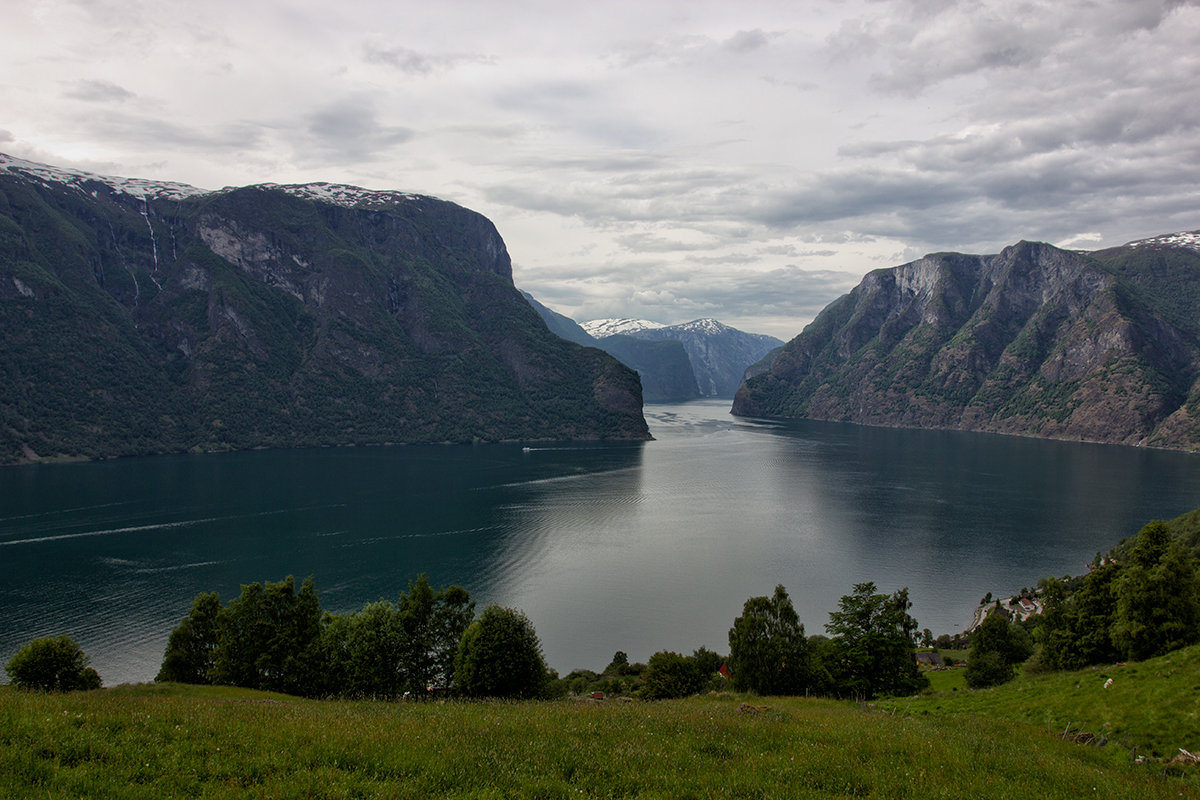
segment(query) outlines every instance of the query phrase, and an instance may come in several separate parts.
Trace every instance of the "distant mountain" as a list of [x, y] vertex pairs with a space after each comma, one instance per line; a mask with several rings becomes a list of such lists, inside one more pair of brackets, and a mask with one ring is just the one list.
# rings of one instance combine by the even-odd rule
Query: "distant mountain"
[[528, 293], [521, 290], [522, 295], [526, 300], [538, 313], [551, 331], [559, 337], [583, 346], [594, 347], [598, 346], [596, 340], [583, 329], [577, 322], [566, 316], [554, 311], [541, 303]]
[[633, 335], [617, 334], [598, 340], [595, 345], [636, 371], [641, 379], [644, 401], [648, 403], [680, 402], [700, 398], [696, 377], [683, 343], [675, 339], [659, 341], [643, 339]]
[[766, 335], [743, 332], [709, 317], [681, 324], [639, 330], [629, 335], [653, 341], [679, 340], [686, 350], [695, 375], [700, 395], [712, 397], [732, 397], [741, 383], [746, 369], [757, 362], [772, 350], [785, 344], [780, 340]]
[[647, 439], [638, 376], [604, 353], [567, 342], [550, 333], [512, 285], [510, 255], [492, 223], [475, 212], [431, 197], [323, 183], [283, 186], [268, 184], [208, 192], [178, 183], [112, 178], [0, 156], [0, 463], [54, 457], [99, 457], [168, 452], [321, 445], [547, 439]]
[[1156, 237], [1097, 252], [1069, 251], [1025, 241], [988, 256], [939, 253], [898, 267], [870, 272], [853, 291], [832, 303], [761, 372], [748, 378], [735, 397], [733, 412], [745, 416], [802, 417], [890, 426], [960, 429], [1194, 450], [1200, 445], [1200, 231]]
[[660, 323], [640, 319], [622, 318], [609, 318], [586, 321], [581, 323], [581, 327], [590, 335], [597, 339], [605, 338], [609, 336], [634, 334], [643, 331], [667, 327]]
[[[644, 402], [653, 403], [678, 402], [700, 397], [687, 353], [679, 341], [661, 342], [648, 341], [621, 334], [610, 334], [602, 339], [593, 338], [585, 329], [573, 320], [545, 306], [526, 292], [521, 293], [541, 316], [551, 331], [565, 339], [603, 350], [637, 372], [641, 382]], [[660, 327], [657, 323], [627, 320], [607, 320], [617, 324], [611, 329], [620, 329], [623, 323], [637, 322]]]
[[770, 336], [742, 332], [709, 317], [675, 325], [668, 325], [637, 319], [603, 319], [580, 323], [584, 330], [600, 340], [618, 333], [650, 341], [680, 341], [684, 347], [694, 374], [699, 396], [732, 397], [742, 380], [746, 369], [757, 362], [772, 350], [783, 345], [782, 341]]

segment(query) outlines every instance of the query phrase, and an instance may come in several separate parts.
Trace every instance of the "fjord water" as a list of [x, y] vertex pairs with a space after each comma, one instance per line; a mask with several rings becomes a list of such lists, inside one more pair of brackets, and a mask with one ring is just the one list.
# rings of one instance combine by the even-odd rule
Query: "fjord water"
[[34, 637], [67, 632], [81, 642], [106, 684], [153, 679], [168, 635], [198, 593], [213, 590], [230, 600], [244, 583], [312, 574], [325, 609], [345, 612], [382, 597], [393, 599], [421, 571], [435, 584], [461, 583], [482, 606], [491, 601], [525, 610], [540, 635], [549, 664], [562, 674], [578, 666], [601, 670], [617, 649], [643, 661], [655, 650], [727, 649], [727, 631], [746, 599], [785, 584], [809, 633], [818, 633], [854, 582], [873, 581], [884, 591], [908, 586], [918, 621], [936, 633], [962, 631], [984, 592], [1011, 593], [1048, 574], [1079, 574], [1089, 559], [1154, 518], [1168, 518], [1200, 505], [1200, 458], [1178, 453], [963, 433], [892, 430], [813, 422], [774, 423], [733, 418], [723, 400], [646, 407], [655, 441], [645, 443], [348, 448], [177, 456], [0, 468], [0, 660]]

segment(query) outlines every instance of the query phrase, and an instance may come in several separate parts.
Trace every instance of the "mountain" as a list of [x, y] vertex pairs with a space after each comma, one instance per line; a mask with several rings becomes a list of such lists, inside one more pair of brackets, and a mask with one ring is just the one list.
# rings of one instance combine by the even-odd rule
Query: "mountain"
[[[562, 338], [587, 346], [600, 348], [637, 372], [641, 381], [643, 401], [651, 403], [679, 402], [699, 398], [699, 394], [687, 353], [679, 341], [654, 342], [638, 339], [628, 335], [607, 333], [603, 339], [596, 339], [575, 321], [543, 305], [526, 292], [522, 292], [526, 299], [538, 312], [550, 330]], [[632, 320], [603, 320], [598, 323], [613, 323], [612, 327], [600, 326], [598, 330], [640, 329], [644, 326], [662, 327], [656, 323]]]
[[746, 369], [760, 360], [768, 353], [784, 344], [781, 340], [766, 335], [743, 332], [709, 317], [685, 323], [643, 330], [630, 334], [637, 337], [655, 341], [676, 340], [682, 342], [691, 363], [701, 395], [712, 397], [732, 397], [740, 385]]
[[586, 321], [580, 325], [593, 338], [600, 339], [615, 335], [632, 334], [647, 330], [665, 328], [663, 324], [640, 319], [620, 318], [610, 318]]
[[596, 349], [579, 347], [552, 335], [512, 285], [510, 255], [494, 226], [480, 214], [431, 197], [323, 183], [237, 187], [208, 192], [177, 183], [111, 178], [0, 157], [0, 461], [292, 446], [545, 439], [648, 439], [635, 373]]
[[538, 301], [527, 292], [521, 291], [521, 294], [532, 307], [536, 310], [552, 333], [566, 340], [588, 347], [596, 347], [598, 342], [590, 335], [576, 322], [572, 319], [549, 308]]
[[745, 416], [841, 420], [873, 425], [970, 430], [1193, 450], [1200, 444], [1200, 231], [1152, 238], [1096, 252], [1069, 251], [1026, 241], [989, 256], [937, 253], [901, 266], [871, 272], [847, 295], [833, 302], [761, 372], [747, 379], [734, 398], [733, 413]]
[[743, 379], [746, 369], [757, 362], [774, 349], [783, 345], [782, 341], [770, 336], [743, 332], [710, 318], [706, 318], [669, 326], [644, 320], [628, 319], [613, 319], [595, 320], [582, 323], [583, 329], [601, 341], [602, 348], [605, 337], [621, 334], [650, 341], [680, 341], [684, 347], [695, 378], [697, 391], [700, 396], [732, 397]]
[[683, 343], [675, 339], [660, 341], [646, 340], [633, 335], [618, 334], [599, 339], [595, 345], [638, 372], [642, 385], [644, 401], [648, 403], [681, 402], [700, 398], [695, 374]]

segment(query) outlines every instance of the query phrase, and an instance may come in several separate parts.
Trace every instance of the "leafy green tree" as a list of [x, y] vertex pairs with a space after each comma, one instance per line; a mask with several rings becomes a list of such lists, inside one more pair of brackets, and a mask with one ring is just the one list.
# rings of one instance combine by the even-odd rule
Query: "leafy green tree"
[[703, 646], [693, 651], [691, 658], [695, 663], [703, 678], [707, 679], [712, 678], [726, 661], [725, 657]]
[[1156, 521], [1148, 524], [1140, 531], [1129, 555], [1129, 563], [1116, 583], [1116, 611], [1112, 631], [1113, 644], [1130, 660], [1143, 660], [1194, 643], [1200, 638], [1200, 586], [1194, 557], [1177, 541], [1171, 537], [1166, 523]]
[[207, 684], [212, 682], [212, 671], [217, 643], [217, 620], [222, 608], [218, 593], [202, 593], [195, 598], [188, 614], [172, 632], [169, 637], [162, 664], [155, 680], [196, 684]]
[[830, 613], [830, 622], [824, 627], [832, 637], [830, 645], [833, 658], [830, 667], [838, 694], [864, 698], [886, 695], [910, 694], [928, 685], [927, 679], [916, 669], [915, 646], [918, 623], [908, 612], [911, 607], [906, 588], [889, 595], [877, 593], [874, 582], [855, 584], [852, 594], [840, 598], [839, 610]]
[[322, 678], [321, 610], [312, 578], [306, 579], [298, 592], [292, 575], [280, 582], [244, 585], [240, 596], [228, 604], [218, 615], [218, 643], [214, 652], [213, 677], [215, 683], [304, 695], [318, 694], [324, 685]]
[[454, 688], [459, 694], [470, 697], [531, 698], [541, 696], [546, 689], [548, 678], [539, 640], [531, 623], [522, 612], [492, 604], [466, 629], [459, 645], [454, 666]]
[[965, 679], [970, 688], [981, 688], [1006, 682], [1014, 677], [1017, 665], [1028, 659], [1032, 652], [1032, 644], [1027, 633], [1020, 627], [1014, 624], [1002, 613], [994, 612], [986, 615], [981, 625], [972, 632]]
[[704, 686], [706, 677], [695, 658], [668, 651], [658, 651], [650, 657], [647, 669], [643, 676], [642, 696], [648, 699], [664, 699], [685, 697], [698, 693]]
[[602, 674], [617, 676], [626, 674], [626, 671], [629, 666], [628, 655], [623, 651], [616, 651], [608, 666], [604, 669]]
[[730, 657], [729, 662], [734, 688], [743, 691], [751, 691], [761, 695], [777, 695], [800, 694], [819, 683], [819, 667], [814, 662], [803, 627], [784, 587], [778, 584], [771, 597], [752, 597], [745, 602], [742, 615], [736, 618], [729, 632]]
[[102, 684], [98, 673], [88, 665], [89, 660], [78, 643], [67, 635], [35, 639], [20, 649], [7, 663], [6, 670], [14, 685], [23, 688], [47, 691], [68, 691], [97, 689]]
[[446, 689], [453, 685], [455, 656], [462, 636], [474, 618], [474, 604], [466, 590], [458, 586], [451, 586], [437, 591], [433, 590], [426, 575], [422, 573], [415, 582], [410, 581], [407, 592], [402, 593], [397, 608], [399, 625], [403, 638], [404, 655], [401, 665], [403, 690], [422, 697], [428, 688]]
[[364, 605], [359, 611], [349, 616], [346, 637], [347, 664], [345, 670], [345, 684], [332, 693], [361, 697], [396, 697], [405, 690], [405, 662], [408, 655], [407, 638], [402, 627], [399, 610], [389, 601], [381, 600]]

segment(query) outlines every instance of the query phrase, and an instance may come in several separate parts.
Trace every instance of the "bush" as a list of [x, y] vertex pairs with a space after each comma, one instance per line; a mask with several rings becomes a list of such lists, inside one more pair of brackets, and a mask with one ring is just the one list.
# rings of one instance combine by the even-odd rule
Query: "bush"
[[6, 670], [14, 685], [24, 688], [47, 691], [67, 691], [96, 689], [101, 687], [101, 679], [97, 672], [88, 666], [89, 660], [78, 643], [68, 636], [61, 636], [35, 639], [16, 653], [6, 665]]
[[545, 693], [549, 680], [539, 641], [531, 623], [521, 611], [490, 605], [464, 632], [454, 663], [454, 685], [456, 692], [466, 697], [535, 698]]
[[644, 675], [644, 684], [642, 690], [642, 696], [648, 699], [665, 699], [685, 697], [698, 693], [703, 688], [706, 676], [695, 658], [668, 651], [658, 651], [650, 657], [647, 670]]

